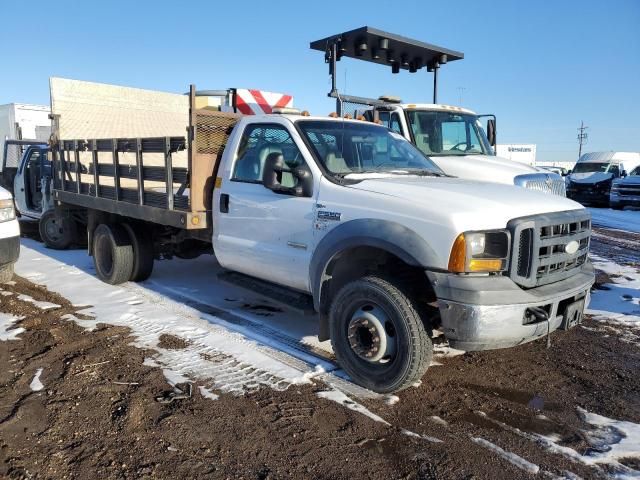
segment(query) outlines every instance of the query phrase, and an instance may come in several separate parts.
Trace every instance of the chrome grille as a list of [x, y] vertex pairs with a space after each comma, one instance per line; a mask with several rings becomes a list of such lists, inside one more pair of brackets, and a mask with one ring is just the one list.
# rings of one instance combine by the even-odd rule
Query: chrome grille
[[[514, 220], [509, 223], [509, 227], [513, 235], [513, 249], [510, 276], [517, 283], [525, 287], [534, 287], [555, 282], [570, 276], [586, 262], [588, 253], [591, 233], [591, 220], [588, 212], [578, 210], [523, 218]], [[577, 246], [575, 251], [571, 252], [571, 246]]]
[[538, 174], [529, 174], [516, 176], [514, 180], [514, 184], [528, 189], [562, 196], [566, 196], [566, 191], [565, 180], [559, 175], [552, 173], [542, 173]]
[[623, 196], [636, 196], [640, 195], [640, 184], [630, 184], [622, 183], [612, 188], [618, 195]]

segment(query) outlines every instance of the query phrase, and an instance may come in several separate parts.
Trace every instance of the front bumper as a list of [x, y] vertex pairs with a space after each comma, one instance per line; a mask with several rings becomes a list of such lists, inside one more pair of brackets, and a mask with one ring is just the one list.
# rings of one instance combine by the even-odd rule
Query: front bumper
[[[587, 260], [578, 273], [567, 279], [550, 284], [527, 290], [522, 289], [506, 276], [478, 277], [463, 276], [447, 273], [426, 272], [438, 296], [443, 331], [451, 346], [458, 349], [469, 351], [486, 350], [512, 347], [535, 340], [560, 327], [567, 307], [580, 299], [585, 299], [585, 308], [588, 304], [590, 288], [595, 279], [592, 265]], [[532, 323], [526, 314], [529, 307], [543, 307], [549, 314], [549, 321], [540, 321]]]
[[14, 237], [0, 238], [0, 266], [4, 266], [8, 264], [12, 264], [18, 260], [20, 248], [20, 239], [19, 235]]
[[618, 206], [622, 207], [627, 206], [640, 206], [640, 195], [622, 195], [616, 194], [612, 192], [610, 195], [610, 206]]
[[583, 188], [577, 189], [567, 188], [567, 197], [570, 199], [582, 204], [609, 204], [609, 191], [594, 191], [590, 189]]

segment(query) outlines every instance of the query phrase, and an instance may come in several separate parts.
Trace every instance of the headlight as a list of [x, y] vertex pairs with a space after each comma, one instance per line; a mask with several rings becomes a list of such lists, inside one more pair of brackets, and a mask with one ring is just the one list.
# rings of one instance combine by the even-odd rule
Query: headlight
[[15, 219], [15, 214], [13, 202], [11, 199], [6, 199], [4, 200], [0, 200], [0, 222], [3, 222]]
[[509, 232], [502, 230], [497, 231], [479, 232], [467, 232], [459, 235], [456, 239], [452, 248], [448, 267], [450, 271], [458, 273], [486, 272], [498, 272], [505, 271], [508, 266], [508, 260], [510, 248], [510, 236]]

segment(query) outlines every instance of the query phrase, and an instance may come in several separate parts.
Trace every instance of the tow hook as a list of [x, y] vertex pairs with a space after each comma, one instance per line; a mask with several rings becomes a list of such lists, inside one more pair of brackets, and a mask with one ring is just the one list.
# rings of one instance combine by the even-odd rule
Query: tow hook
[[527, 309], [538, 321], [545, 321], [547, 325], [547, 348], [551, 348], [550, 325], [550, 319], [549, 315], [545, 309], [541, 307], [530, 307]]

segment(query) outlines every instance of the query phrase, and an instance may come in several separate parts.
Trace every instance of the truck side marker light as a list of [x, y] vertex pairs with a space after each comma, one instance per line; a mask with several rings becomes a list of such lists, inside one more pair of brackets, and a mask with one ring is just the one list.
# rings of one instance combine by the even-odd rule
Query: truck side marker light
[[215, 184], [215, 188], [221, 188], [222, 184], [222, 178], [220, 177], [216, 177]]
[[197, 216], [193, 216], [191, 222], [193, 225], [199, 225], [200, 221], [200, 218]]
[[451, 252], [448, 267], [449, 271], [459, 273], [465, 272], [466, 254], [466, 242], [464, 234], [460, 234], [454, 242]]

